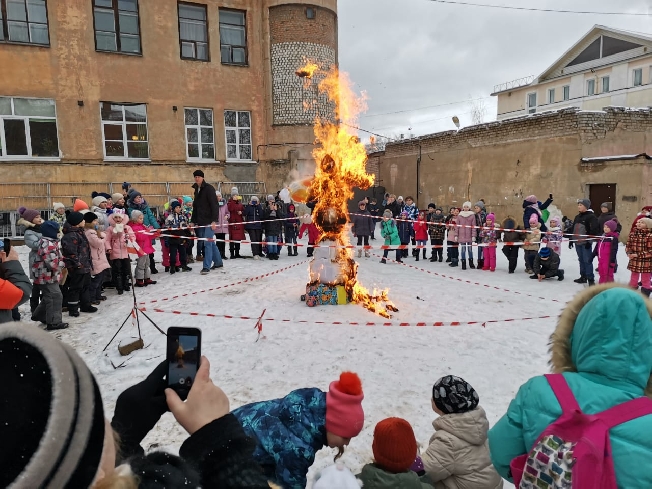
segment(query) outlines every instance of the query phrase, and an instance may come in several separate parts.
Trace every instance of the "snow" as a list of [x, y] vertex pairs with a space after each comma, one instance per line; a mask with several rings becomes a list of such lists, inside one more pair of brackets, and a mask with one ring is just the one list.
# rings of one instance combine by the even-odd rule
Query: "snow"
[[[278, 261], [243, 259], [225, 261], [224, 268], [200, 277], [199, 266], [194, 263], [192, 272], [169, 276], [159, 264], [158, 284], [137, 290], [138, 302], [159, 301], [156, 306], [168, 310], [252, 317], [248, 320], [155, 313], [147, 303], [147, 314], [164, 330], [171, 326], [201, 327], [203, 334], [202, 352], [210, 359], [212, 379], [225, 390], [234, 408], [250, 402], [281, 397], [296, 388], [318, 387], [325, 391], [342, 370], [352, 370], [360, 374], [364, 389], [365, 426], [361, 434], [353, 439], [342, 460], [355, 473], [372, 459], [371, 448], [375, 424], [386, 417], [399, 416], [411, 422], [419, 442], [425, 447], [433, 430], [431, 424], [435, 417], [430, 406], [431, 388], [436, 378], [451, 373], [465, 378], [476, 389], [492, 425], [503, 415], [520, 385], [530, 377], [548, 372], [547, 340], [564, 305], [582, 286], [572, 282], [579, 274], [576, 252], [563, 247], [562, 261], [567, 280], [538, 283], [523, 272], [523, 252], [516, 273], [508, 276], [506, 259], [499, 250], [497, 272], [449, 268], [447, 263], [417, 262], [410, 256], [406, 263], [433, 273], [393, 263], [382, 266], [377, 256], [359, 259], [359, 278], [366, 287], [387, 287], [399, 311], [391, 320], [394, 326], [354, 326], [345, 323], [386, 322], [357, 305], [308, 307], [298, 298], [305, 292], [308, 268], [304, 246], [297, 257], [288, 257], [284, 249]], [[122, 358], [117, 351], [118, 341], [128, 342], [138, 335], [130, 320], [105, 353], [103, 349], [132, 310], [132, 294], [117, 296], [114, 290], [105, 291], [109, 299], [100, 305], [98, 314], [63, 319], [71, 324], [69, 330], [53, 333], [78, 351], [98, 380], [104, 398], [106, 415], [110, 418], [119, 392], [147, 376], [165, 357], [165, 338], [141, 315], [141, 327], [146, 348]], [[144, 441], [144, 448], [161, 448], [176, 452], [187, 435], [168, 412]], [[398, 323], [476, 321], [547, 316], [554, 318], [443, 327], [399, 327]], [[231, 284], [299, 263], [305, 263], [267, 277], [167, 301], [160, 299]], [[325, 447], [318, 455], [308, 479], [333, 462], [334, 451]], [[617, 281], [628, 282], [627, 259], [621, 245]], [[266, 308], [261, 339], [257, 341], [256, 320]], [[26, 266], [27, 248], [20, 246], [21, 259]], [[24, 317], [29, 318], [29, 304], [20, 307]], [[111, 363], [125, 362], [123, 368], [114, 369]], [[345, 324], [313, 324], [315, 320]], [[249, 253], [249, 246], [243, 246], [244, 255]]]

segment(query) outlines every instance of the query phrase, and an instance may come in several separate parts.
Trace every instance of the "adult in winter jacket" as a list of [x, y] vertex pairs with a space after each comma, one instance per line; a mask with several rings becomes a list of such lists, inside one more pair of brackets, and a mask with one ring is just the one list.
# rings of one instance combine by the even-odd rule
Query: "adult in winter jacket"
[[593, 265], [593, 254], [592, 245], [593, 241], [586, 236], [600, 236], [602, 232], [599, 226], [598, 220], [592, 210], [590, 210], [591, 203], [589, 199], [579, 199], [578, 204], [579, 213], [573, 220], [574, 224], [573, 233], [575, 241], [575, 246], [580, 268], [580, 277], [573, 282], [584, 284], [588, 282], [589, 285], [595, 285]]
[[12, 310], [26, 302], [30, 297], [32, 290], [32, 284], [21, 266], [18, 255], [15, 248], [11, 248], [8, 255], [0, 247], [0, 323], [13, 321]]
[[564, 280], [564, 270], [559, 269], [560, 263], [560, 258], [558, 254], [549, 247], [542, 247], [536, 255], [533, 262], [533, 275], [529, 277], [532, 279], [537, 279], [540, 281], [550, 278], [558, 278], [558, 282]]
[[215, 188], [204, 180], [204, 174], [202, 170], [196, 170], [193, 174], [195, 182], [192, 186], [194, 190], [193, 209], [191, 220], [192, 223], [198, 226], [195, 231], [198, 238], [205, 238], [203, 267], [200, 273], [204, 275], [208, 274], [212, 268], [221, 268], [223, 264], [221, 255], [214, 241], [211, 240], [215, 237], [215, 231], [219, 218], [219, 206]]
[[614, 220], [617, 224], [616, 232], [620, 234], [622, 230], [622, 226], [619, 221], [613, 210], [613, 202], [605, 202], [601, 204], [601, 213], [598, 219], [599, 229], [602, 230], [604, 226], [607, 221]]
[[[551, 338], [550, 346], [552, 371], [563, 375], [584, 414], [594, 414], [642, 396], [652, 397], [652, 306], [638, 293], [616, 284], [605, 284], [583, 290], [567, 305]], [[561, 407], [546, 378], [538, 375], [522, 385], [505, 414], [489, 432], [489, 440], [492, 462], [502, 477], [511, 481], [509, 465], [512, 459], [528, 453], [541, 433], [562, 415]], [[616, 478], [619, 488], [652, 488], [652, 473], [649, 469], [649, 461], [652, 456], [652, 416], [648, 415], [616, 426], [609, 431]]]
[[429, 224], [428, 231], [432, 247], [432, 255], [430, 261], [443, 261], [443, 243], [445, 238], [446, 228], [444, 224], [446, 218], [441, 207], [436, 207], [435, 204], [429, 204], [427, 218]]
[[[127, 214], [130, 219], [133, 210], [137, 210], [143, 213], [144, 217], [143, 223], [147, 228], [160, 229], [160, 225], [151, 210], [149, 206], [140, 193], [134, 189], [131, 189], [129, 196]], [[154, 252], [149, 253], [149, 265], [151, 273], [154, 274], [159, 273], [155, 265]], [[155, 242], [155, 239], [152, 239], [152, 246]]]
[[383, 212], [386, 210], [390, 210], [393, 218], [397, 218], [400, 214], [402, 209], [396, 200], [396, 196], [394, 194], [390, 194], [387, 198], [387, 202], [383, 207]]
[[419, 210], [414, 202], [413, 198], [411, 196], [407, 196], [405, 201], [405, 205], [403, 207], [402, 212], [406, 212], [409, 220], [415, 221], [418, 218]]
[[[230, 215], [227, 202], [223, 197], [221, 192], [217, 191], [216, 194], [218, 200], [219, 212], [219, 216], [215, 232], [216, 239], [221, 240], [216, 243], [221, 255], [223, 259], [227, 259], [225, 253], [226, 243], [224, 241], [229, 233], [229, 221]], [[242, 233], [244, 237], [244, 230]]]
[[238, 189], [232, 189], [232, 194], [231, 198], [228, 202], [229, 224], [229, 238], [231, 242], [229, 243], [230, 257], [233, 258], [240, 258], [240, 245], [239, 241], [246, 239], [244, 222], [245, 218], [245, 209], [241, 200], [241, 196], [233, 193]]
[[282, 239], [282, 232], [284, 225], [284, 214], [275, 201], [269, 201], [269, 205], [265, 208], [263, 220], [264, 220], [265, 239], [267, 243], [268, 258], [272, 260], [277, 260], [279, 255], [279, 251], [277, 243]]
[[530, 219], [533, 214], [536, 214], [541, 227], [541, 232], [546, 232], [547, 228], [542, 216], [542, 211], [548, 208], [553, 201], [553, 197], [551, 193], [548, 199], [543, 203], [539, 202], [534, 194], [527, 197], [522, 204], [524, 211], [523, 217], [524, 227], [529, 228]]
[[250, 240], [252, 241], [251, 248], [255, 260], [263, 256], [261, 243], [263, 234], [262, 235], [263, 227], [262, 222], [264, 214], [263, 207], [260, 205], [258, 197], [252, 196], [249, 204], [245, 208], [244, 212], [245, 222], [245, 229], [249, 234]]

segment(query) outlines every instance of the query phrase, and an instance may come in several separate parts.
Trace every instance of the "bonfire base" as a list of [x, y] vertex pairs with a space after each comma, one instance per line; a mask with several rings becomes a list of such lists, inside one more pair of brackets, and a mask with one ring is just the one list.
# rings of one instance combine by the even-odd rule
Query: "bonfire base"
[[330, 285], [318, 283], [313, 283], [311, 284], [307, 284], [306, 289], [305, 302], [308, 307], [314, 307], [320, 305], [347, 305], [350, 301], [345, 288], [343, 285]]

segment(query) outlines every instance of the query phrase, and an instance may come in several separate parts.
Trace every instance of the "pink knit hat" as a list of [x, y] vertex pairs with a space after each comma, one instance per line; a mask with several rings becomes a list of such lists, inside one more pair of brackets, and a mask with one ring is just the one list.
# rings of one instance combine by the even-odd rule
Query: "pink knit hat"
[[340, 376], [339, 380], [331, 383], [326, 398], [326, 421], [325, 426], [327, 431], [344, 438], [351, 438], [357, 436], [362, 430], [364, 423], [364, 414], [361, 403], [364, 398], [361, 382], [357, 374], [350, 372], [343, 372]]
[[492, 221], [490, 222], [495, 223], [495, 217], [494, 213], [489, 213], [486, 217], [486, 221]]
[[532, 224], [536, 224], [539, 222], [538, 215], [536, 214], [532, 214], [530, 217], [529, 222], [532, 226]]
[[525, 198], [525, 201], [530, 202], [528, 203], [536, 204], [538, 201], [536, 196], [534, 195], [530, 195]]
[[618, 224], [615, 220], [609, 220], [605, 222], [604, 226], [605, 226], [609, 228], [611, 232], [615, 232], [617, 228]]

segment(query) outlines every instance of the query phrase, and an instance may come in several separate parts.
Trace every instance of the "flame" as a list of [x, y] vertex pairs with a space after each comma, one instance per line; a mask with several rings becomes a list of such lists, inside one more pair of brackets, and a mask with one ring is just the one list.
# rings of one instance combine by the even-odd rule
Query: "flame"
[[301, 78], [312, 78], [315, 73], [319, 70], [319, 66], [315, 63], [308, 60], [305, 65], [294, 73]]
[[366, 98], [364, 94], [357, 96], [352, 89], [351, 82], [346, 74], [333, 67], [327, 71], [319, 70], [314, 63], [309, 62], [297, 71], [298, 75], [305, 73], [321, 78], [318, 84], [319, 93], [326, 96], [330, 102], [334, 111], [330, 116], [317, 117], [314, 124], [314, 132], [318, 143], [313, 152], [313, 157], [317, 164], [315, 174], [310, 184], [308, 200], [317, 201], [313, 210], [313, 220], [321, 233], [320, 241], [331, 240], [339, 245], [334, 261], [341, 264], [346, 291], [351, 300], [384, 317], [391, 317], [388, 311], [398, 311], [388, 299], [388, 290], [370, 292], [357, 281], [357, 264], [350, 256], [348, 235], [346, 225], [348, 221], [348, 201], [353, 198], [353, 187], [367, 189], [374, 183], [374, 176], [366, 173], [366, 149], [357, 136], [348, 129], [355, 124], [357, 115], [366, 109]]

